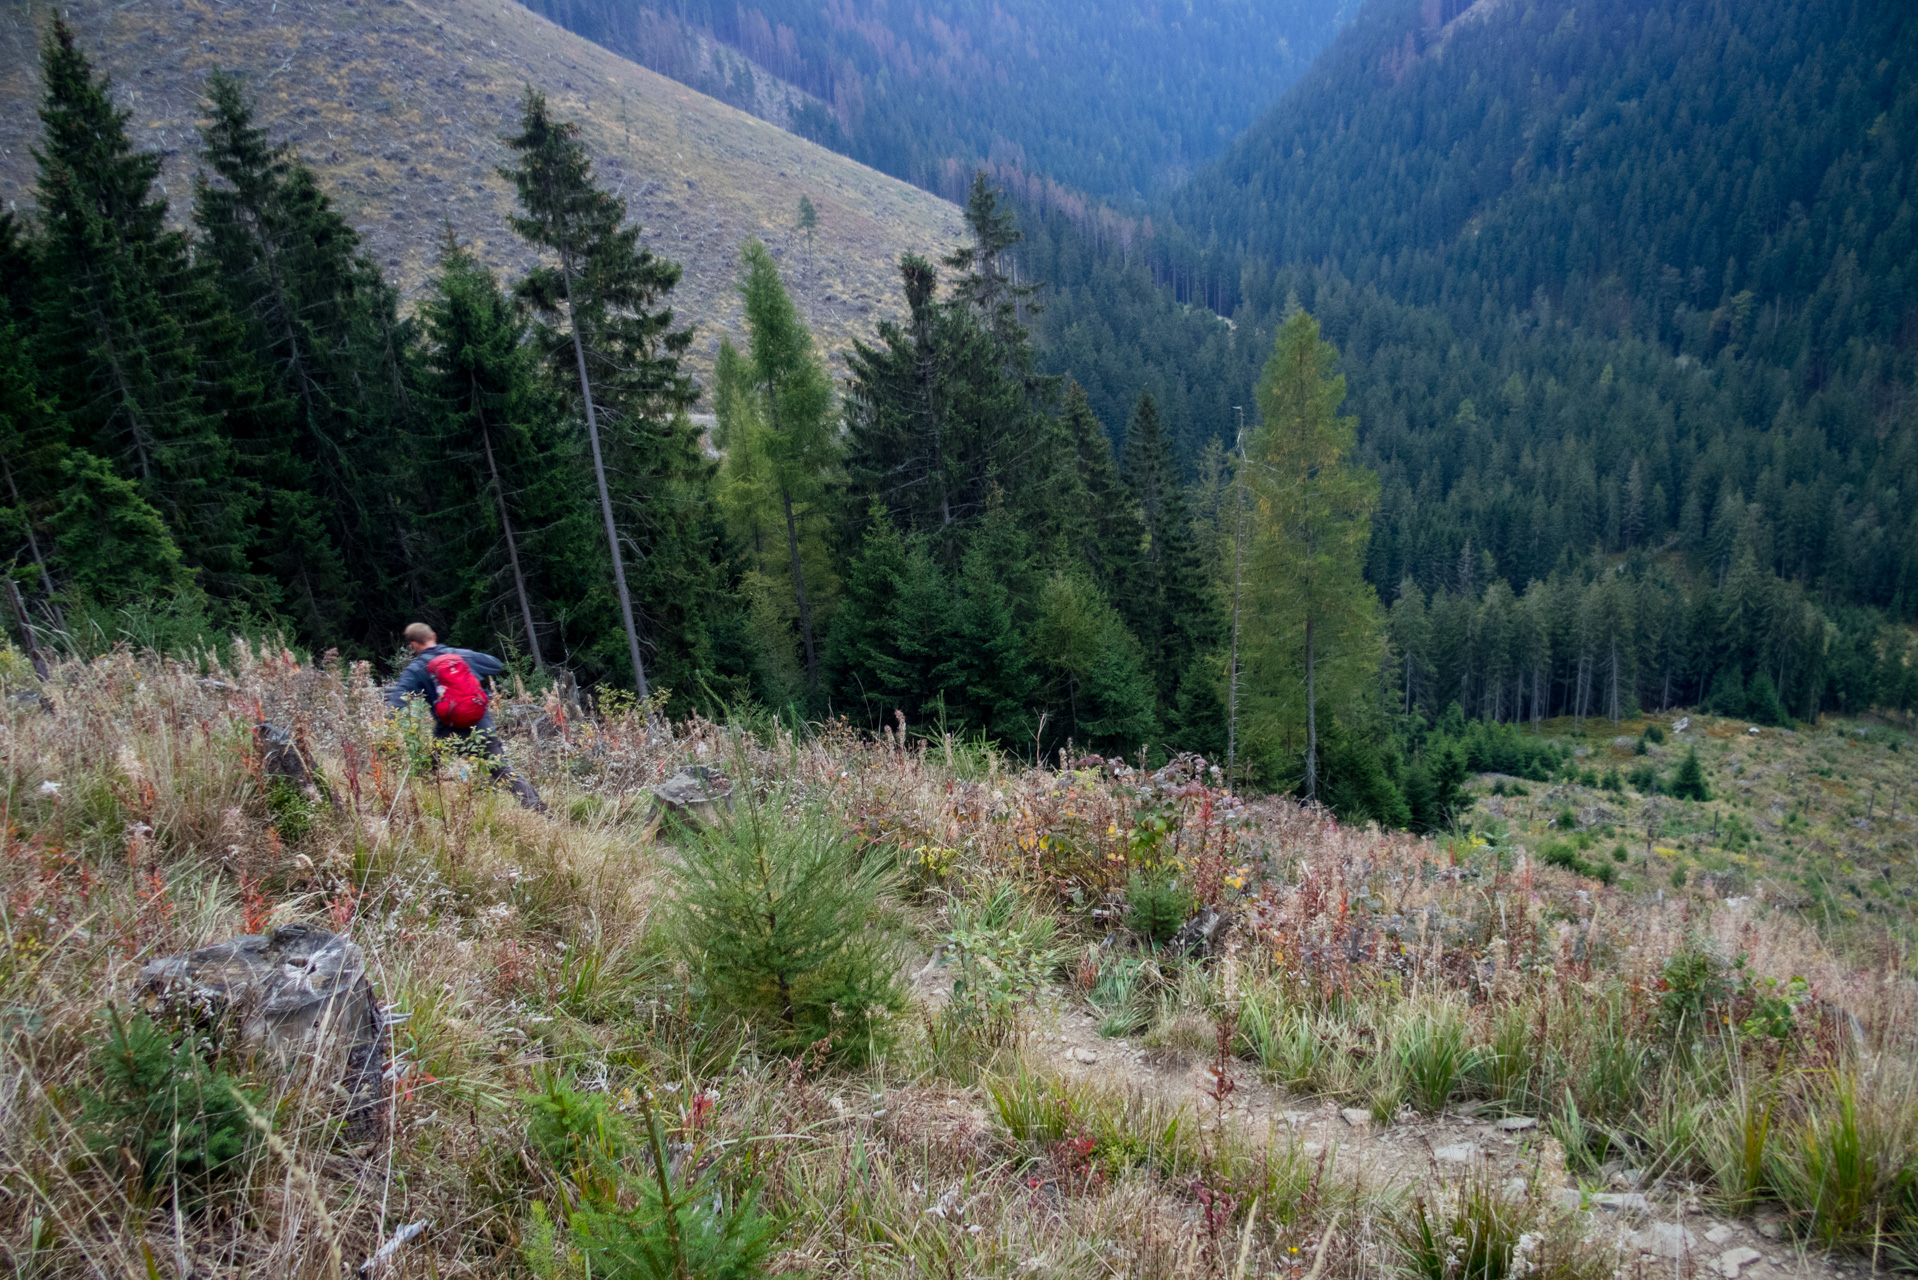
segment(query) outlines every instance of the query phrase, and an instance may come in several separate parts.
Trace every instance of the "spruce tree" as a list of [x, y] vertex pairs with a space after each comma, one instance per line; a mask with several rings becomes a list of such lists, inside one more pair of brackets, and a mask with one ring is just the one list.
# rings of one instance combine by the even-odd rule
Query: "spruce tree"
[[426, 527], [437, 536], [431, 553], [444, 586], [439, 603], [456, 633], [485, 628], [513, 638], [542, 672], [555, 654], [556, 616], [572, 612], [579, 592], [566, 581], [604, 568], [591, 525], [574, 495], [586, 476], [578, 452], [562, 434], [557, 407], [520, 317], [491, 272], [466, 251], [449, 243], [433, 291], [421, 309], [427, 354], [424, 386], [439, 426], [432, 447], [438, 481]]
[[51, 608], [56, 594], [49, 563], [52, 550], [45, 525], [62, 485], [61, 461], [66, 453], [66, 423], [41, 390], [39, 375], [18, 325], [0, 320], [0, 548], [11, 551], [10, 558], [18, 564], [24, 551], [26, 566], [21, 575]]
[[1059, 533], [1065, 445], [1062, 423], [1048, 411], [1056, 392], [1055, 380], [1037, 372], [1033, 347], [1020, 313], [1034, 309], [1033, 286], [1017, 284], [1007, 270], [1006, 251], [1019, 240], [1011, 216], [981, 177], [966, 210], [971, 241], [944, 260], [958, 275], [949, 300], [938, 298], [938, 269], [912, 254], [900, 262], [910, 322], [880, 324], [877, 344], [856, 343], [846, 409], [849, 480], [862, 499], [879, 498], [904, 529], [926, 532], [946, 569], [958, 572], [965, 536], [996, 500], [1045, 545]]
[[[597, 187], [577, 124], [554, 119], [543, 96], [528, 88], [522, 104], [521, 132], [507, 140], [519, 163], [501, 171], [516, 186], [522, 211], [512, 222], [523, 239], [550, 252], [553, 260], [534, 269], [518, 286], [518, 295], [544, 322], [545, 343], [555, 375], [573, 394], [584, 423], [630, 675], [641, 696], [650, 696], [640, 628], [668, 678], [692, 688], [699, 666], [710, 659], [709, 610], [719, 590], [717, 527], [711, 501], [713, 470], [685, 413], [698, 393], [679, 363], [691, 340], [691, 329], [676, 329], [664, 299], [679, 280], [680, 268], [639, 245], [640, 227], [626, 222], [626, 202]], [[631, 590], [625, 550], [635, 551], [639, 592]]]
[[1146, 537], [1136, 506], [1115, 464], [1110, 438], [1089, 405], [1085, 390], [1075, 382], [1067, 383], [1062, 414], [1072, 467], [1078, 479], [1083, 515], [1068, 532], [1069, 541], [1108, 597], [1122, 598], [1131, 590]]
[[908, 551], [906, 541], [880, 504], [875, 501], [868, 509], [867, 524], [857, 548], [848, 559], [839, 608], [832, 619], [827, 646], [827, 663], [840, 705], [863, 708], [862, 723], [872, 728], [888, 722], [898, 681], [897, 663], [892, 644], [892, 622], [907, 569]]
[[1063, 570], [1052, 575], [1039, 590], [1030, 644], [1041, 681], [1041, 697], [1048, 714], [1043, 751], [1069, 740], [1083, 748], [1109, 754], [1127, 755], [1157, 736], [1156, 697], [1141, 648], [1101, 589], [1081, 571]]
[[396, 493], [413, 491], [411, 468], [426, 428], [412, 402], [411, 328], [398, 319], [393, 292], [361, 250], [361, 239], [332, 205], [309, 166], [255, 124], [252, 108], [237, 78], [217, 73], [207, 81], [211, 115], [200, 131], [207, 169], [196, 177], [194, 215], [205, 251], [239, 331], [225, 359], [241, 379], [251, 370], [261, 386], [232, 412], [242, 463], [262, 487], [260, 562], [280, 584], [282, 606], [310, 637], [331, 642], [350, 630], [371, 647], [379, 646], [406, 602], [394, 599], [413, 568], [405, 563], [414, 511], [395, 508]]
[[[113, 462], [136, 484], [140, 498], [163, 519], [188, 567], [205, 572], [208, 583], [231, 595], [247, 591], [244, 554], [253, 495], [235, 474], [232, 450], [202, 392], [202, 356], [195, 344], [195, 328], [214, 314], [218, 302], [191, 261], [185, 235], [166, 226], [166, 202], [152, 193], [161, 166], [158, 155], [134, 151], [125, 128], [130, 114], [113, 106], [108, 79], [95, 75], [64, 19], [56, 18], [42, 50], [44, 143], [36, 152], [42, 236], [38, 258], [34, 346], [59, 410], [72, 422], [75, 440]], [[96, 470], [83, 468], [89, 493], [98, 491]], [[63, 504], [70, 514], [90, 509], [87, 501]]]
[[1712, 797], [1695, 747], [1690, 747], [1667, 788], [1670, 795], [1677, 798], [1704, 802]]
[[1145, 649], [1163, 709], [1177, 707], [1180, 685], [1202, 650], [1217, 640], [1216, 609], [1187, 510], [1177, 468], [1150, 392], [1142, 395], [1128, 430], [1126, 445], [1126, 481], [1142, 525], [1143, 541], [1136, 578], [1126, 596], [1128, 619]]
[[1262, 419], [1247, 458], [1254, 500], [1253, 570], [1248, 574], [1251, 630], [1260, 668], [1247, 681], [1262, 710], [1268, 743], [1290, 741], [1290, 728], [1303, 721], [1303, 793], [1318, 799], [1318, 704], [1323, 695], [1338, 704], [1359, 696], [1376, 674], [1378, 643], [1374, 595], [1362, 576], [1371, 515], [1379, 490], [1375, 475], [1349, 461], [1356, 439], [1356, 418], [1337, 416], [1345, 395], [1345, 378], [1334, 373], [1337, 355], [1310, 314], [1295, 309], [1281, 328], [1257, 390]]
[[194, 579], [160, 514], [143, 498], [137, 486], [118, 475], [108, 462], [84, 450], [73, 450], [61, 462], [63, 485], [48, 524], [69, 603], [81, 610], [110, 611], [139, 601], [198, 596]]

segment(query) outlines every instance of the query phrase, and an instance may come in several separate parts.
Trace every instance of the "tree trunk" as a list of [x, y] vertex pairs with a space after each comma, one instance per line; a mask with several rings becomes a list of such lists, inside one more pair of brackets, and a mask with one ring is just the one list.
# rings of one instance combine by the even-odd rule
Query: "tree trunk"
[[0, 459], [0, 468], [5, 471], [8, 486], [14, 505], [19, 508], [30, 551], [40, 575], [47, 598], [47, 606], [56, 625], [64, 631], [65, 622], [56, 601], [54, 587], [47, 564], [39, 547], [31, 518], [20, 494], [12, 470]]
[[1610, 706], [1611, 718], [1616, 729], [1621, 717], [1619, 661], [1618, 644], [1615, 636], [1610, 643], [1610, 676], [1611, 680], [1610, 695]]
[[567, 316], [575, 351], [588, 431], [591, 455], [622, 620], [629, 645], [629, 655], [634, 669], [636, 690], [642, 702], [650, 697], [607, 481], [582, 338], [574, 314], [570, 262], [563, 254], [561, 259], [566, 291]]
[[490, 441], [490, 433], [481, 417], [481, 433], [503, 529], [529, 649], [537, 670], [544, 672], [545, 668], [539, 645], [529, 598], [519, 558], [503, 488]]
[[38, 678], [45, 682], [49, 677], [49, 672], [34, 629], [27, 613], [16, 583], [10, 577], [0, 578], [4, 585], [9, 605], [21, 634], [27, 655]]
[[1305, 773], [1306, 796], [1308, 800], [1316, 800], [1317, 787], [1315, 669], [1314, 636], [1314, 618], [1308, 613], [1305, 627], [1306, 687], [1308, 704]]
[[1241, 423], [1238, 442], [1240, 461], [1235, 487], [1235, 519], [1234, 570], [1230, 651], [1228, 675], [1228, 754], [1226, 781], [1228, 788], [1234, 785], [1236, 758], [1237, 701], [1239, 681], [1239, 646], [1240, 642], [1243, 576], [1242, 572], [1245, 517], [1243, 477], [1244, 465], [1243, 427]]
[[817, 688], [818, 675], [814, 632], [809, 602], [805, 587], [794, 513], [790, 491], [782, 488], [781, 494], [788, 534], [790, 561], [803, 640], [806, 656], [808, 686]]

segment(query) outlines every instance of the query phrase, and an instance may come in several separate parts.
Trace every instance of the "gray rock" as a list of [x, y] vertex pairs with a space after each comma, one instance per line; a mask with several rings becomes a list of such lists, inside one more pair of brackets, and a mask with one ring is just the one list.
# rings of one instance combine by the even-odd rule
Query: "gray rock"
[[1369, 1127], [1372, 1122], [1370, 1111], [1362, 1108], [1344, 1108], [1339, 1112], [1345, 1122], [1352, 1127], [1361, 1129]]
[[1786, 1234], [1785, 1223], [1783, 1217], [1773, 1216], [1760, 1219], [1756, 1225], [1756, 1229], [1761, 1236], [1769, 1240], [1778, 1241], [1784, 1239]]
[[1676, 1260], [1684, 1257], [1697, 1246], [1697, 1238], [1689, 1230], [1675, 1223], [1654, 1223], [1630, 1237], [1632, 1244], [1641, 1251], [1663, 1259]]
[[1648, 1213], [1650, 1209], [1649, 1201], [1643, 1194], [1634, 1192], [1624, 1193], [1599, 1193], [1592, 1196], [1592, 1203], [1597, 1207], [1616, 1212]]
[[1496, 1126], [1500, 1131], [1514, 1132], [1535, 1128], [1538, 1123], [1537, 1118], [1522, 1116], [1508, 1116], [1497, 1121]]
[[1741, 1268], [1761, 1260], [1762, 1256], [1758, 1250], [1748, 1247], [1739, 1247], [1722, 1252], [1717, 1260], [1719, 1272], [1729, 1280], [1735, 1280]]
[[1704, 1233], [1704, 1238], [1710, 1245], [1722, 1245], [1729, 1241], [1735, 1233], [1730, 1226], [1721, 1223], [1714, 1225]]
[[703, 826], [716, 821], [721, 810], [731, 811], [732, 805], [732, 782], [723, 772], [703, 765], [688, 765], [650, 789], [655, 798], [654, 817], [669, 815], [691, 826]]
[[1459, 1143], [1436, 1148], [1432, 1151], [1434, 1158], [1442, 1162], [1453, 1163], [1468, 1163], [1477, 1153], [1477, 1149], [1472, 1143]]
[[1558, 1194], [1558, 1202], [1562, 1208], [1568, 1211], [1577, 1211], [1584, 1207], [1584, 1200], [1582, 1192], [1577, 1188], [1568, 1187], [1560, 1190]]
[[1221, 941], [1231, 922], [1231, 916], [1206, 906], [1178, 930], [1168, 944], [1174, 954], [1212, 955]]
[[379, 1133], [385, 1105], [383, 1078], [386, 1065], [385, 1022], [358, 945], [326, 931], [295, 923], [261, 935], [243, 935], [218, 944], [149, 962], [142, 970], [140, 993], [149, 1008], [179, 1010], [204, 1021], [233, 1018], [243, 1043], [289, 1076], [310, 1066], [315, 1078], [338, 1090], [349, 1139], [362, 1140]]

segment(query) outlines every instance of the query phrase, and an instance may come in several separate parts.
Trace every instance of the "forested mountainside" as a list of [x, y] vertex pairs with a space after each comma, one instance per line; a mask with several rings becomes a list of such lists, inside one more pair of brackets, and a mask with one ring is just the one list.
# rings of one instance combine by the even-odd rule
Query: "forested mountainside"
[[1084, 380], [1103, 421], [1116, 430], [1140, 389], [1154, 390], [1187, 465], [1204, 472], [1207, 440], [1230, 441], [1276, 323], [1292, 298], [1311, 310], [1341, 351], [1364, 458], [1382, 477], [1367, 576], [1388, 603], [1410, 582], [1421, 592], [1478, 595], [1501, 580], [1516, 594], [1576, 561], [1674, 573], [1686, 584], [1718, 589], [1741, 557], [1830, 610], [1866, 605], [1906, 619], [1918, 605], [1918, 532], [1909, 495], [1918, 479], [1918, 415], [1912, 361], [1918, 222], [1912, 214], [1912, 137], [1918, 137], [1918, 84], [1910, 70], [1918, 22], [1900, 5], [1651, 5], [1618, 3], [1479, 6], [1460, 15], [1432, 5], [1371, 5], [1232, 151], [1174, 195], [1153, 239], [1124, 249], [1056, 212], [1027, 211], [1026, 269], [1055, 283], [1040, 325], [1044, 363]]
[[[755, 235], [795, 265], [793, 287], [829, 349], [845, 350], [883, 315], [904, 314], [892, 281], [901, 252], [940, 253], [961, 227], [954, 207], [701, 95], [580, 39], [509, 0], [285, 0], [266, 6], [160, 0], [72, 7], [74, 29], [129, 111], [133, 143], [161, 157], [159, 178], [178, 222], [190, 208], [207, 72], [224, 68], [246, 78], [261, 126], [297, 149], [363, 243], [369, 260], [400, 289], [409, 311], [438, 264], [438, 240], [449, 225], [482, 263], [505, 272], [523, 271], [532, 255], [507, 224], [515, 195], [498, 173], [525, 84], [539, 84], [584, 131], [583, 138], [611, 184], [625, 197], [647, 241], [689, 268], [674, 303], [681, 319], [702, 327], [690, 358], [709, 372], [720, 328], [737, 322], [740, 301], [731, 281], [738, 248]], [[38, 61], [46, 11], [20, 8], [0, 22], [0, 205], [34, 209], [41, 77]], [[803, 195], [816, 207], [816, 227], [802, 233], [795, 214]]]
[[1347, 0], [1190, 0], [1170, 5], [1125, 5], [1106, 0], [1015, 0], [990, 6], [946, 0], [897, 5], [883, 0], [758, 0], [744, 4], [715, 0], [527, 0], [531, 8], [623, 55], [750, 110], [769, 100], [763, 83], [770, 78], [803, 92], [804, 99], [771, 98], [780, 123], [884, 171], [954, 198], [962, 197], [975, 165], [990, 160], [1061, 184], [1072, 191], [1123, 204], [1169, 189], [1222, 150], [1308, 66], [1355, 6]]

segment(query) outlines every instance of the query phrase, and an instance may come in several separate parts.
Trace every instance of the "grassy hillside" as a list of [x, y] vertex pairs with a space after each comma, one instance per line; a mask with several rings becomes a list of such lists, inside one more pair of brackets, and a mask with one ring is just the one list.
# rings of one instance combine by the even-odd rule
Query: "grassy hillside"
[[[242, 645], [191, 664], [118, 653], [35, 680], [19, 653], [0, 649], [0, 1255], [15, 1276], [340, 1276], [408, 1223], [424, 1230], [373, 1271], [388, 1278], [672, 1275], [673, 1251], [764, 1255], [710, 1275], [1422, 1278], [1700, 1274], [1810, 1280], [1918, 1259], [1918, 1007], [1905, 969], [1846, 963], [1773, 899], [1725, 901], [1715, 890], [1606, 886], [1475, 839], [1433, 842], [1338, 824], [1286, 800], [1240, 801], [1189, 761], [1148, 776], [1113, 760], [1035, 771], [951, 743], [735, 733], [698, 721], [664, 735], [629, 707], [603, 717], [507, 696], [511, 758], [545, 793], [551, 816], [524, 811], [384, 709], [363, 665], [310, 667]], [[374, 1133], [340, 1130], [325, 1056], [280, 1065], [240, 1028], [191, 1006], [134, 1003], [143, 964], [197, 945], [294, 924], [341, 932], [362, 949], [383, 1010], [388, 1069]], [[653, 822], [650, 784], [689, 763], [722, 764], [735, 781], [734, 820], [697, 832]], [[262, 719], [286, 728], [323, 790], [275, 776], [253, 728]], [[1161, 944], [1202, 903], [1226, 917], [1209, 957]], [[761, 947], [757, 912], [731, 909], [776, 881], [789, 932]], [[1482, 1260], [1463, 1272], [1445, 1252], [1467, 1241]], [[677, 1247], [659, 1205], [681, 1202]], [[718, 858], [738, 880], [700, 879]]]
[[[1910, 733], [1888, 724], [1830, 720], [1786, 730], [1715, 717], [1675, 713], [1620, 722], [1588, 720], [1585, 734], [1573, 734], [1570, 719], [1546, 722], [1543, 729], [1572, 755], [1549, 782], [1486, 773], [1474, 787], [1478, 799], [1467, 820], [1569, 866], [1576, 859], [1633, 892], [1672, 892], [1687, 885], [1719, 897], [1753, 897], [1798, 910], [1822, 927], [1858, 937], [1882, 925], [1908, 938], [1918, 934], [1918, 794], [1918, 759]], [[1700, 802], [1666, 794], [1686, 754], [1697, 753], [1711, 798]]]
[[[393, 277], [415, 291], [432, 266], [447, 222], [493, 266], [514, 275], [530, 256], [505, 223], [513, 198], [494, 168], [507, 159], [500, 138], [513, 127], [521, 88], [530, 83], [548, 93], [558, 113], [581, 120], [604, 182], [624, 195], [655, 249], [683, 264], [686, 275], [674, 298], [680, 314], [699, 323], [695, 363], [707, 368], [722, 328], [737, 327], [736, 250], [748, 236], [762, 236], [778, 255], [823, 342], [839, 351], [887, 314], [904, 313], [894, 266], [901, 252], [939, 252], [958, 227], [957, 211], [945, 202], [634, 65], [505, 0], [286, 0], [274, 4], [223, 5], [207, 0], [136, 0], [127, 4], [74, 6], [71, 15], [87, 47], [132, 110], [135, 141], [167, 152], [164, 182], [180, 217], [190, 198], [202, 81], [216, 67], [245, 72], [259, 98], [261, 120], [274, 134], [296, 143]], [[30, 207], [38, 129], [37, 11], [13, 5], [0, 22], [0, 196]], [[794, 224], [802, 194], [818, 207], [819, 225], [811, 252]]]

